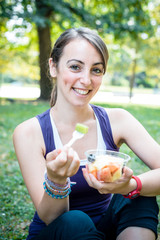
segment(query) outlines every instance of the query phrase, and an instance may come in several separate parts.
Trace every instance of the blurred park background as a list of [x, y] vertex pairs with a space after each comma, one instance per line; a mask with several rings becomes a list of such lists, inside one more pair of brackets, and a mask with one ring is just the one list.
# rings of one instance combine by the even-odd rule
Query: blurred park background
[[[86, 26], [96, 30], [101, 36], [107, 44], [110, 55], [107, 72], [103, 82], [103, 90], [107, 91], [120, 92], [132, 98], [133, 92], [144, 93], [159, 93], [160, 81], [160, 5], [160, 0], [146, 0], [142, 1], [138, 0], [63, 0], [0, 0], [0, 88], [0, 97], [15, 97], [16, 87], [26, 87], [26, 91], [28, 90], [28, 98], [35, 98], [40, 96], [41, 99], [49, 99], [52, 84], [48, 76], [48, 60], [50, 52], [55, 40], [65, 29], [73, 27]], [[6, 86], [13, 87], [13, 91], [9, 89], [7, 90]], [[33, 87], [33, 94], [31, 89], [27, 87]]]
[[[27, 235], [28, 227], [34, 212], [31, 201], [24, 184], [15, 155], [12, 142], [12, 136], [14, 129], [19, 123], [44, 111], [49, 107], [49, 99], [51, 90], [53, 85], [48, 76], [48, 60], [51, 49], [58, 36], [67, 28], [85, 26], [96, 30], [106, 43], [110, 55], [107, 72], [104, 77], [103, 84], [100, 90], [100, 94], [96, 95], [93, 102], [102, 106], [115, 107], [121, 107], [131, 112], [146, 128], [156, 141], [160, 142], [160, 70], [160, 0], [57, 0], [0, 0], [0, 210], [0, 239], [25, 239]], [[135, 174], [148, 170], [134, 154], [125, 145], [121, 150], [131, 155], [132, 159], [130, 167], [133, 169]], [[158, 196], [158, 202], [160, 207], [160, 199]], [[158, 229], [160, 234], [160, 225]]]

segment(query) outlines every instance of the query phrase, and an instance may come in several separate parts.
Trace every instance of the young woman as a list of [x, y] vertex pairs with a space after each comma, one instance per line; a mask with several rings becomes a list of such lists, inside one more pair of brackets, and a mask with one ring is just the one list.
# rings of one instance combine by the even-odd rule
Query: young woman
[[[56, 41], [49, 60], [50, 75], [56, 82], [51, 98], [51, 108], [45, 112], [20, 124], [15, 130], [13, 138], [16, 153], [24, 180], [36, 210], [27, 239], [47, 240], [53, 239], [57, 240], [62, 239], [105, 239], [109, 240], [116, 239], [129, 239], [148, 240], [157, 239], [158, 209], [155, 196], [160, 194], [160, 147], [133, 116], [123, 109], [105, 109], [89, 103], [100, 87], [106, 69], [108, 58], [108, 52], [106, 46], [100, 37], [92, 30], [84, 28], [66, 30]], [[124, 168], [122, 178], [112, 183], [100, 182], [81, 165], [81, 161], [85, 158], [85, 151], [96, 148], [117, 151], [123, 143], [127, 144], [133, 151], [151, 170], [138, 176], [133, 176], [133, 172], [129, 167]], [[66, 145], [70, 139], [77, 123], [87, 124], [89, 131], [82, 139], [78, 140], [70, 148]]]

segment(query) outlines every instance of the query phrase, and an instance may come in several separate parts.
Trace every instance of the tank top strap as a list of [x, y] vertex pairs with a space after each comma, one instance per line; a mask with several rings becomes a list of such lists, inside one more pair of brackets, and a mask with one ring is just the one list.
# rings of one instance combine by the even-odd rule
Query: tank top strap
[[93, 105], [92, 103], [91, 106], [99, 121], [99, 122], [101, 129], [102, 134], [106, 147], [107, 150], [113, 150], [118, 151], [119, 149], [114, 142], [113, 138], [112, 131], [108, 115], [106, 111], [103, 107]]
[[41, 127], [42, 132], [45, 144], [46, 150], [46, 151], [45, 158], [47, 154], [48, 153], [54, 150], [55, 148], [55, 143], [53, 133], [50, 117], [50, 109], [49, 109], [43, 113], [36, 116], [36, 117], [38, 120]]

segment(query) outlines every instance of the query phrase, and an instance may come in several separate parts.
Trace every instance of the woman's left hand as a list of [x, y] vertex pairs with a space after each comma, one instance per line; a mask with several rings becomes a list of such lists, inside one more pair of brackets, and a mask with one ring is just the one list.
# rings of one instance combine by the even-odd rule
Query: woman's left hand
[[116, 181], [107, 183], [99, 181], [90, 173], [88, 171], [87, 167], [82, 169], [84, 178], [85, 178], [89, 186], [94, 188], [98, 190], [101, 194], [115, 193], [124, 194], [122, 195], [128, 194], [129, 191], [130, 193], [130, 184], [132, 177], [133, 173], [132, 169], [128, 168], [129, 167], [124, 167], [122, 177]]

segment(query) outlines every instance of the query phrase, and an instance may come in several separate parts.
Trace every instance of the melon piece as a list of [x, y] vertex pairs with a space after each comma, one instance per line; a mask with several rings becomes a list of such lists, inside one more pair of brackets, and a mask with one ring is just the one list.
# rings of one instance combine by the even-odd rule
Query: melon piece
[[105, 155], [101, 156], [97, 156], [95, 161], [94, 162], [89, 164], [89, 172], [93, 174], [99, 181], [110, 182], [112, 182], [120, 178], [122, 173], [123, 159], [114, 157], [112, 156], [108, 156]]
[[89, 172], [94, 175], [95, 178], [97, 178], [97, 168], [95, 166], [91, 166], [89, 169]]
[[112, 181], [112, 177], [111, 172], [109, 167], [104, 167], [103, 169], [99, 170], [99, 175], [98, 173], [99, 177], [98, 175], [98, 180], [106, 182], [111, 182]]

